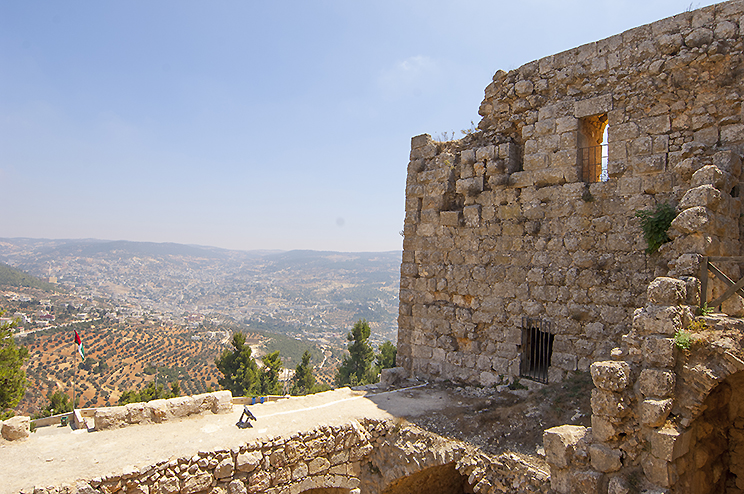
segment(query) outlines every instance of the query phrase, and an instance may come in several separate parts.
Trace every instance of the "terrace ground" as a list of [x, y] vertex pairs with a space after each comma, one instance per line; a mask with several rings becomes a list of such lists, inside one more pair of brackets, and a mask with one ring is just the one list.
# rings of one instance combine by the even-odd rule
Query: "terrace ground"
[[2, 493], [15, 493], [37, 486], [55, 485], [80, 479], [90, 479], [141, 467], [171, 458], [194, 456], [198, 451], [229, 449], [257, 439], [287, 436], [299, 431], [311, 430], [321, 425], [341, 425], [354, 419], [369, 418], [407, 420], [433, 433], [468, 442], [491, 454], [512, 450], [540, 469], [548, 471], [541, 452], [543, 430], [556, 425], [570, 423], [588, 425], [590, 378], [583, 373], [566, 382], [547, 386], [530, 385], [530, 389], [460, 387], [445, 383], [410, 384], [394, 391], [344, 389], [251, 406], [256, 419], [253, 428], [239, 429], [236, 425], [243, 406], [234, 406], [232, 413], [220, 415], [207, 414], [159, 424], [150, 424], [90, 433], [57, 426], [39, 428], [28, 440], [15, 443], [0, 441], [0, 463], [3, 467]]

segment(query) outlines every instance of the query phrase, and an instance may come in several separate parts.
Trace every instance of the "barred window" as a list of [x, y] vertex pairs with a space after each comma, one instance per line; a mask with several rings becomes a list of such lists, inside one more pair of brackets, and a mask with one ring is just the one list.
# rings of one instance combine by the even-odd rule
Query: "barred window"
[[523, 317], [522, 326], [522, 336], [520, 370], [520, 376], [544, 383], [548, 383], [548, 370], [552, 355], [554, 336], [551, 331], [551, 326], [550, 321], [527, 317]]

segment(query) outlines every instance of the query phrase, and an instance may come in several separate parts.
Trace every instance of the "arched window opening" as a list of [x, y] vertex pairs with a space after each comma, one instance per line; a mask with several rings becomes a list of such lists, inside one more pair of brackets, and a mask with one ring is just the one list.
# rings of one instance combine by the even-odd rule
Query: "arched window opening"
[[581, 169], [582, 178], [584, 182], [590, 183], [607, 181], [609, 179], [608, 168], [609, 157], [608, 150], [608, 118], [606, 113], [581, 118], [579, 127], [578, 140], [579, 157]]

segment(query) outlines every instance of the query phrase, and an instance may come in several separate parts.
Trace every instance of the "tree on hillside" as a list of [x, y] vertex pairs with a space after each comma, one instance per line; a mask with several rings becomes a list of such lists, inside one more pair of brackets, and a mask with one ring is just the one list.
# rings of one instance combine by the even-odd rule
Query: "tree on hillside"
[[123, 391], [118, 400], [118, 405], [125, 405], [131, 403], [143, 403], [158, 399], [163, 399], [172, 398], [180, 396], [180, 385], [178, 381], [174, 381], [170, 383], [170, 391], [166, 390], [163, 384], [157, 384], [152, 380], [147, 386], [139, 391], [131, 390], [127, 390]]
[[[59, 390], [55, 390], [53, 393], [51, 392], [47, 395], [48, 403], [41, 411], [33, 416], [33, 418], [41, 418], [73, 411], [73, 406], [68, 395]], [[76, 405], [79, 404], [79, 397], [76, 397]]]
[[259, 385], [259, 381], [257, 365], [252, 356], [251, 347], [245, 344], [245, 334], [238, 332], [233, 334], [232, 344], [234, 349], [231, 351], [227, 349], [223, 351], [222, 355], [215, 361], [216, 366], [223, 373], [223, 378], [218, 379], [219, 384], [225, 389], [230, 390], [234, 396], [242, 396], [254, 394]]
[[[17, 347], [13, 338], [12, 329], [18, 325], [18, 319], [0, 324], [0, 420], [11, 417], [13, 413], [11, 409], [18, 405], [25, 392], [26, 382], [26, 376], [24, 371], [21, 367], [28, 356], [28, 350], [24, 347]], [[5, 314], [6, 310], [0, 310], [0, 318]]]
[[279, 356], [280, 351], [278, 350], [263, 356], [262, 359], [264, 366], [259, 376], [259, 386], [258, 393], [264, 395], [274, 395], [281, 394], [283, 390], [280, 382], [279, 381], [279, 376], [283, 368], [282, 362]]
[[396, 358], [397, 354], [397, 347], [393, 343], [389, 341], [385, 341], [379, 348], [380, 353], [376, 355], [376, 363], [378, 372], [383, 369], [395, 367]]
[[295, 373], [292, 379], [292, 385], [290, 390], [290, 394], [295, 395], [304, 395], [312, 393], [316, 381], [313, 372], [313, 367], [310, 365], [311, 355], [307, 349], [303, 354], [301, 363], [298, 364], [295, 370]]
[[335, 380], [337, 386], [342, 386], [349, 385], [353, 386], [367, 384], [376, 382], [377, 378], [376, 372], [371, 365], [374, 358], [374, 352], [368, 341], [371, 331], [369, 325], [365, 319], [360, 319], [354, 326], [351, 332], [347, 334], [349, 356], [345, 357], [337, 373]]

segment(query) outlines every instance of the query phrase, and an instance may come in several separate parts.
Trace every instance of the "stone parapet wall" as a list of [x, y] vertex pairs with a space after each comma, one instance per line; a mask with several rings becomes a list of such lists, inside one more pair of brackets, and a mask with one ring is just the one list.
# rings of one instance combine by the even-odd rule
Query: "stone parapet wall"
[[[254, 441], [229, 450], [203, 451], [192, 457], [181, 457], [95, 479], [79, 480], [73, 484], [38, 487], [21, 494], [107, 494], [119, 492], [142, 494], [194, 494], [299, 493], [313, 489], [328, 489], [320, 492], [350, 493], [407, 493], [406, 479], [413, 477], [415, 493], [427, 488], [435, 493], [442, 486], [422, 484], [426, 480], [460, 482], [467, 486], [467, 492], [486, 493], [548, 493], [550, 485], [547, 473], [533, 467], [514, 454], [506, 453], [496, 458], [486, 455], [473, 446], [427, 432], [413, 425], [400, 422], [367, 419], [342, 426], [327, 426], [289, 436]], [[443, 467], [450, 467], [448, 471], [417, 477], [418, 473], [427, 473]]]
[[[744, 126], [741, 88], [744, 82], [744, 2], [733, 1], [689, 12], [526, 64], [509, 72], [498, 71], [485, 91], [478, 132], [453, 142], [435, 142], [427, 135], [413, 137], [406, 189], [406, 211], [400, 293], [398, 363], [414, 376], [490, 385], [520, 374], [525, 318], [540, 322], [554, 337], [548, 379], [557, 382], [569, 371], [588, 370], [592, 362], [608, 359], [611, 351], [631, 328], [635, 308], [647, 305], [646, 288], [657, 276], [673, 276], [688, 284], [691, 305], [699, 294], [698, 272], [688, 255], [741, 255], [741, 155], [744, 150]], [[672, 242], [663, 245], [658, 254], [648, 255], [636, 212], [665, 202], [676, 206], [680, 213], [669, 232]], [[606, 121], [608, 155], [605, 181], [584, 182], [580, 146], [593, 144]], [[744, 303], [735, 297], [732, 310], [744, 314]], [[722, 292], [722, 286], [712, 283], [711, 294]], [[740, 268], [731, 266], [734, 277]]]
[[232, 411], [232, 395], [230, 391], [218, 391], [216, 392], [197, 395], [154, 400], [144, 403], [133, 403], [121, 406], [97, 408], [93, 414], [95, 430], [101, 430], [124, 427], [144, 423], [159, 423], [165, 421], [184, 417], [209, 411], [213, 413], [227, 413]]

